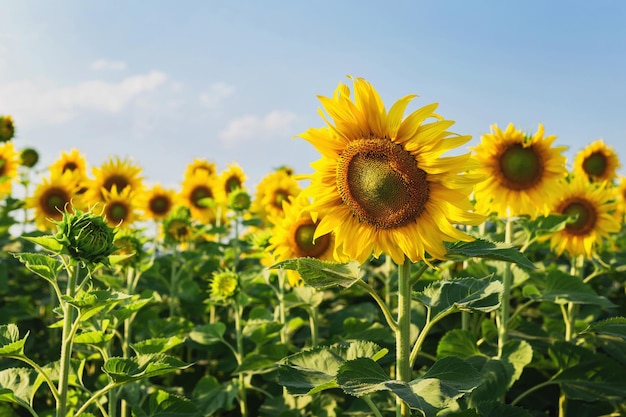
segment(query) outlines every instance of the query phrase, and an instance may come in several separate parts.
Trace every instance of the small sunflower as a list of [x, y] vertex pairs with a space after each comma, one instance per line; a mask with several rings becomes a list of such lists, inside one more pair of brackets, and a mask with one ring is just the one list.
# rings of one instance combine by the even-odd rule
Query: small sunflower
[[583, 174], [593, 181], [606, 181], [611, 182], [617, 177], [617, 171], [621, 166], [617, 155], [614, 151], [612, 147], [608, 146], [601, 140], [597, 140], [586, 147], [576, 155], [574, 162], [574, 172], [577, 174]]
[[136, 201], [134, 193], [130, 187], [126, 186], [122, 191], [118, 191], [117, 185], [113, 185], [110, 191], [103, 189], [103, 200], [104, 205], [103, 214], [110, 226], [122, 229], [130, 227], [139, 217], [137, 211]]
[[0, 143], [0, 196], [11, 194], [13, 180], [17, 177], [20, 158], [19, 153], [16, 151], [12, 142], [9, 141], [4, 143]]
[[228, 168], [220, 174], [220, 179], [225, 195], [229, 195], [233, 191], [237, 189], [245, 189], [244, 184], [247, 178], [242, 168], [238, 164], [234, 163], [232, 164], [228, 164]]
[[225, 198], [217, 176], [211, 175], [205, 170], [198, 170], [193, 174], [187, 175], [182, 184], [182, 189], [178, 196], [178, 204], [190, 208], [192, 218], [204, 224], [208, 224], [213, 223], [217, 219], [219, 208], [225, 204]]
[[0, 115], [0, 143], [10, 141], [14, 136], [15, 130], [13, 120], [11, 116], [9, 115], [4, 116]]
[[94, 167], [92, 171], [94, 178], [90, 181], [87, 196], [88, 201], [98, 201], [103, 202], [105, 198], [105, 192], [111, 192], [115, 186], [118, 193], [122, 193], [128, 188], [130, 192], [137, 192], [142, 190], [143, 186], [143, 178], [140, 176], [142, 169], [129, 159], [121, 159], [118, 157], [111, 157], [108, 161], [104, 163], [99, 167]]
[[265, 222], [269, 222], [271, 218], [275, 218], [283, 215], [283, 202], [290, 198], [299, 195], [302, 190], [297, 181], [290, 173], [283, 169], [279, 169], [268, 174], [257, 185], [255, 197], [252, 203], [251, 211], [261, 218]]
[[426, 105], [402, 119], [406, 107], [415, 96], [408, 95], [397, 101], [387, 112], [378, 93], [365, 79], [354, 79], [354, 102], [347, 86], [340, 83], [332, 98], [319, 97], [324, 108], [334, 122], [322, 128], [311, 128], [299, 136], [308, 141], [322, 154], [321, 159], [310, 165], [317, 171], [309, 176], [310, 184], [303, 192], [313, 201], [307, 210], [320, 217], [313, 239], [334, 232], [339, 252], [363, 263], [372, 255], [389, 254], [395, 263], [403, 264], [406, 258], [413, 262], [430, 258], [445, 259], [446, 251], [443, 241], [472, 241], [471, 237], [459, 230], [454, 224], [481, 224], [485, 217], [473, 213], [469, 196], [478, 177], [466, 172], [477, 167], [469, 153], [452, 157], [440, 157], [446, 152], [467, 142], [472, 138], [451, 133], [447, 129], [454, 124], [433, 113], [438, 104]]
[[81, 197], [76, 195], [77, 183], [76, 179], [71, 173], [67, 172], [63, 174], [55, 173], [51, 173], [49, 178], [43, 178], [41, 183], [37, 185], [32, 196], [25, 198], [26, 209], [34, 209], [34, 218], [37, 228], [41, 230], [55, 230], [57, 222], [59, 222], [63, 219], [64, 211], [69, 206], [81, 208], [82, 204]]
[[156, 220], [162, 220], [168, 216], [175, 204], [176, 195], [173, 190], [164, 188], [159, 184], [155, 184], [153, 187], [141, 193], [138, 203], [139, 208], [142, 212], [144, 218]]
[[579, 175], [570, 179], [570, 181], [561, 183], [561, 190], [556, 201], [553, 212], [574, 217], [573, 221], [567, 224], [564, 229], [542, 239], [550, 238], [550, 247], [559, 255], [566, 251], [573, 257], [582, 256], [590, 258], [594, 252], [597, 244], [601, 243], [603, 238], [608, 238], [610, 234], [619, 232], [621, 225], [613, 214], [616, 207], [614, 195], [610, 188], [601, 183], [592, 183], [583, 175]]
[[475, 153], [475, 158], [482, 164], [478, 171], [487, 178], [475, 186], [476, 210], [487, 215], [493, 213], [502, 217], [525, 215], [535, 217], [539, 214], [549, 215], [552, 197], [558, 193], [560, 186], [558, 181], [566, 176], [566, 158], [561, 154], [567, 147], [553, 147], [556, 136], [544, 136], [544, 127], [540, 123], [537, 132], [533, 135], [527, 135], [515, 128], [513, 124], [509, 124], [504, 132], [493, 124], [491, 133], [482, 135], [480, 144], [472, 149]]
[[163, 221], [161, 225], [161, 235], [166, 243], [177, 244], [186, 244], [195, 239], [195, 231], [193, 226], [189, 208], [184, 206], [176, 206]]
[[192, 162], [188, 164], [185, 171], [184, 176], [186, 178], [193, 175], [198, 171], [206, 171], [210, 176], [217, 175], [217, 168], [216, 164], [205, 159], [197, 158], [192, 161]]
[[617, 212], [619, 221], [623, 223], [624, 217], [626, 214], [626, 176], [620, 176], [617, 184], [614, 188], [615, 195], [617, 204]]
[[87, 178], [87, 162], [85, 156], [76, 149], [72, 149], [68, 152], [62, 152], [59, 158], [58, 158], [50, 165], [49, 169], [51, 173], [57, 173], [61, 174], [67, 171], [71, 171], [80, 178]]
[[239, 285], [239, 278], [237, 274], [234, 270], [226, 269], [216, 271], [212, 274], [212, 278], [210, 284], [210, 295], [213, 300], [223, 302], [232, 298], [236, 295]]

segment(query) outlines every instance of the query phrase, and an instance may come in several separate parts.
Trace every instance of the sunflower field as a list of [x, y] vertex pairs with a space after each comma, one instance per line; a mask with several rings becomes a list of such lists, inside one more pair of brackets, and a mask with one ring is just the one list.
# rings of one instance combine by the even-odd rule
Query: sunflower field
[[626, 178], [619, 178], [619, 156], [601, 140], [589, 144], [570, 165], [543, 126], [528, 134], [511, 124], [503, 129], [494, 124], [475, 147], [462, 148], [472, 138], [449, 131], [453, 122], [436, 113], [437, 104], [428, 104], [404, 115], [414, 95], [404, 96], [387, 109], [373, 86], [362, 78], [351, 78], [352, 88], [341, 82], [331, 97], [320, 97], [324, 123], [297, 135], [312, 144], [312, 173], [296, 173], [288, 166], [278, 167], [250, 189], [244, 168], [234, 163], [222, 170], [208, 158], [189, 161], [177, 190], [149, 182], [133, 159], [112, 157], [100, 166], [91, 166], [79, 149], [68, 149], [49, 167], [39, 168], [37, 150], [20, 147], [11, 115], [0, 116], [0, 416], [144, 417], [257, 416], [286, 417], [385, 416], [445, 416], [449, 417], [626, 416], [626, 235], [623, 227], [626, 210]]

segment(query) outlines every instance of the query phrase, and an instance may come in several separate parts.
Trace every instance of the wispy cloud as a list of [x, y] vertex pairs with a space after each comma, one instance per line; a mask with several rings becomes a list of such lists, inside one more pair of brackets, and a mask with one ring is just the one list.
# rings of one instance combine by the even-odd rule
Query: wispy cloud
[[115, 71], [126, 70], [127, 66], [126, 62], [122, 61], [113, 61], [102, 59], [93, 62], [90, 67], [94, 70], [117, 70]]
[[221, 83], [215, 83], [210, 86], [208, 91], [201, 93], [199, 97], [200, 102], [209, 107], [214, 107], [216, 106], [225, 99], [229, 97], [233, 94], [235, 90], [234, 86], [225, 83], [219, 82]]
[[228, 146], [234, 146], [252, 140], [266, 140], [274, 136], [280, 136], [292, 134], [292, 127], [293, 123], [296, 119], [296, 115], [289, 111], [276, 110], [271, 112], [264, 116], [250, 115], [231, 121], [227, 127], [219, 133], [219, 139]]
[[53, 85], [45, 78], [25, 80], [0, 85], [0, 108], [5, 112], [13, 115], [20, 123], [39, 124], [58, 124], [67, 122], [77, 116], [81, 111], [90, 110], [112, 113], [117, 113], [124, 109], [137, 98], [160, 87], [167, 79], [167, 75], [158, 71], [154, 71], [147, 73], [128, 77], [116, 83], [107, 82], [96, 80], [83, 82], [75, 85], [59, 87]]

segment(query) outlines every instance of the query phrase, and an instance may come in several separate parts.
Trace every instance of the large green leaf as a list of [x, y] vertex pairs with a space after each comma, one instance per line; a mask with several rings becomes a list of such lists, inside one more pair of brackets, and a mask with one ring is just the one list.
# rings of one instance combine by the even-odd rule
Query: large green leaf
[[153, 377], [189, 367], [190, 365], [174, 357], [163, 354], [145, 354], [130, 358], [124, 358], [116, 357], [108, 359], [104, 364], [103, 369], [115, 382], [127, 382], [140, 379]]
[[167, 338], [154, 338], [145, 340], [132, 344], [131, 343], [131, 348], [135, 351], [137, 355], [163, 353], [171, 349], [184, 343], [184, 339], [180, 338], [176, 336], [172, 336]]
[[588, 335], [592, 343], [603, 350], [613, 358], [618, 361], [623, 365], [626, 365], [626, 318], [622, 317], [613, 317], [602, 321], [590, 324], [588, 328], [580, 334], [584, 336]]
[[615, 306], [610, 300], [603, 296], [597, 294], [589, 284], [583, 282], [581, 278], [566, 273], [557, 269], [550, 269], [547, 274], [544, 288], [538, 288], [531, 286], [524, 288], [524, 295], [536, 301], [547, 301], [559, 304], [565, 304], [569, 303], [580, 304], [591, 304], [609, 308]]
[[590, 324], [589, 327], [582, 333], [588, 332], [592, 332], [598, 334], [612, 336], [620, 338], [626, 340], [626, 317], [613, 317], [608, 319]]
[[204, 416], [210, 416], [219, 410], [229, 410], [234, 407], [233, 403], [237, 395], [237, 385], [232, 381], [228, 381], [221, 383], [213, 376], [203, 376], [194, 387], [192, 394], [192, 400], [202, 412]]
[[29, 333], [27, 333], [24, 337], [20, 339], [18, 326], [14, 324], [9, 324], [7, 325], [0, 325], [0, 356], [24, 356], [24, 345]]
[[223, 337], [225, 333], [226, 329], [226, 325], [222, 322], [216, 322], [209, 324], [201, 325], [194, 327], [192, 331], [189, 334], [189, 339], [199, 344], [204, 345], [208, 345], [224, 341]]
[[463, 359], [482, 354], [477, 345], [476, 338], [469, 331], [460, 329], [454, 329], [447, 332], [439, 341], [437, 348], [437, 358], [440, 359], [449, 356], [454, 356]]
[[202, 415], [194, 403], [188, 399], [168, 392], [163, 390], [158, 390], [150, 396], [148, 403], [148, 410], [144, 411], [141, 407], [135, 405], [132, 409], [133, 416], [138, 417], [199, 417]]
[[57, 254], [63, 252], [63, 245], [57, 240], [51, 236], [39, 236], [35, 237], [31, 236], [24, 236], [21, 238], [32, 242], [39, 245], [49, 251]]
[[48, 281], [56, 284], [57, 277], [62, 267], [62, 263], [57, 259], [47, 255], [38, 253], [16, 253], [12, 255], [23, 263], [27, 269]]
[[114, 334], [101, 331], [89, 331], [78, 334], [74, 339], [74, 343], [81, 344], [88, 344], [100, 347], [102, 348], [106, 346], [112, 338], [113, 338]]
[[306, 284], [318, 289], [324, 289], [339, 286], [346, 288], [349, 287], [359, 280], [362, 274], [359, 262], [353, 261], [345, 263], [338, 263], [320, 260], [313, 258], [296, 258], [277, 263], [271, 266], [270, 269], [278, 269], [280, 268], [298, 271], [300, 275]]
[[535, 269], [535, 265], [519, 251], [516, 247], [499, 242], [492, 242], [481, 238], [477, 238], [469, 242], [458, 241], [453, 243], [446, 243], [447, 252], [446, 256], [451, 259], [456, 260], [465, 260], [469, 258], [480, 258], [503, 261], [517, 264], [530, 269]]
[[23, 406], [30, 403], [34, 393], [33, 386], [33, 382], [35, 377], [35, 373], [33, 370], [25, 368], [11, 368], [0, 371], [0, 401], [10, 402]]

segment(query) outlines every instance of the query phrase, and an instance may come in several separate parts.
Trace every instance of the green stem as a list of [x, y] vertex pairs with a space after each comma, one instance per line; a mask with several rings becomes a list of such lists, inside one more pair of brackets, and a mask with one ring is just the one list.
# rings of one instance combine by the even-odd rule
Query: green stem
[[356, 284], [366, 291], [376, 302], [380, 308], [388, 324], [392, 329], [396, 333], [399, 329], [398, 324], [394, 318], [388, 306], [385, 302], [373, 288], [368, 284], [361, 280], [357, 280]]
[[377, 407], [376, 405], [368, 395], [364, 395], [366, 396], [361, 397], [367, 404], [373, 412], [374, 416], [379, 417], [383, 417], [380, 411]]
[[317, 346], [319, 342], [319, 336], [318, 313], [318, 308], [313, 305], [309, 307], [309, 318], [311, 337], [311, 347]]
[[[120, 386], [124, 385], [124, 382], [120, 382], [116, 383], [110, 383], [105, 386], [91, 395], [87, 401], [78, 409], [74, 415], [74, 417], [78, 417], [83, 413], [97, 400], [102, 396], [112, 390]], [[112, 414], [111, 417], [115, 417]]]
[[6, 357], [24, 362], [33, 367], [37, 372], [44, 380], [48, 386], [57, 404], [59, 400], [59, 393], [56, 387], [51, 379], [44, 369], [40, 367], [37, 363], [33, 361], [29, 358], [25, 356], [20, 356], [6, 355]]
[[279, 303], [278, 306], [279, 321], [282, 325], [280, 332], [280, 339], [282, 344], [286, 344], [288, 340], [287, 336], [286, 319], [285, 292], [286, 270], [279, 270], [277, 275], [278, 279], [278, 295], [277, 293]]
[[[73, 345], [73, 334], [75, 334], [74, 325], [74, 306], [61, 299], [59, 300], [63, 313], [63, 322], [61, 348], [60, 369], [58, 386], [59, 398], [58, 396], [56, 415], [58, 417], [66, 417], [67, 411], [67, 404], [69, 384], [70, 363]], [[73, 299], [75, 295], [76, 284], [80, 273], [80, 268], [78, 264], [73, 267], [68, 266], [68, 279], [66, 291], [66, 295]]]
[[[498, 332], [498, 356], [501, 356], [503, 351], [504, 346], [508, 337], [509, 324], [512, 278], [512, 264], [507, 262], [503, 274], [503, 291], [501, 305], [501, 314]], [[512, 240], [512, 228], [513, 222], [511, 218], [507, 216], [505, 226], [505, 243], [511, 244]]]
[[411, 352], [410, 359], [410, 364], [411, 368], [413, 367], [418, 355], [420, 354], [421, 348], [430, 330], [440, 321], [445, 317], [459, 310], [452, 309], [444, 313], [441, 313], [435, 317], [435, 319], [431, 320], [431, 311], [432, 310], [428, 309], [427, 314], [426, 323], [420, 332], [415, 343]]
[[555, 383], [552, 379], [551, 380], [545, 381], [536, 385], [532, 386], [532, 387], [525, 391], [513, 400], [511, 403], [512, 406], [515, 406], [517, 403], [528, 395], [544, 387]]
[[[397, 321], [398, 327], [395, 332], [396, 338], [396, 379], [406, 382], [411, 381], [410, 353], [411, 354], [410, 342], [411, 318], [411, 294], [410, 273], [411, 263], [406, 257], [404, 263], [399, 266], [398, 285], [398, 316]], [[396, 398], [396, 417], [410, 417], [410, 407], [399, 397]]]
[[177, 267], [178, 262], [179, 258], [179, 252], [177, 247], [175, 246], [172, 261], [170, 271], [170, 297], [171, 299], [169, 303], [169, 316], [170, 318], [174, 317], [176, 310], [178, 299], [178, 291], [177, 287], [178, 275], [179, 273]]
[[[237, 353], [236, 358], [238, 365], [242, 364], [244, 356], [243, 343], [243, 331], [241, 322], [243, 313], [243, 309], [238, 302], [235, 302], [235, 324], [236, 346]], [[245, 372], [240, 372], [238, 379], [238, 393], [241, 417], [248, 417], [248, 412], [245, 381]]]

